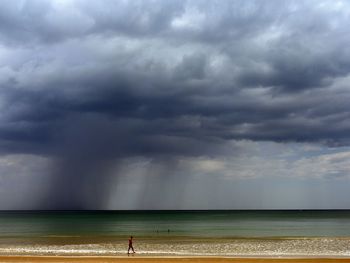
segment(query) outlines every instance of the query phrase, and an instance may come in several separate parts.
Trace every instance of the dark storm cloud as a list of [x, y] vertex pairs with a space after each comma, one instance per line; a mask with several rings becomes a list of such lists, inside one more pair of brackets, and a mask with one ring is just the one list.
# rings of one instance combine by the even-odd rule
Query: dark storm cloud
[[[103, 193], [108, 188], [111, 166], [118, 164], [118, 160], [138, 156], [152, 158], [167, 165], [180, 156], [217, 156], [229, 153], [227, 141], [241, 139], [286, 142], [319, 142], [335, 146], [349, 144], [350, 125], [348, 125], [350, 95], [348, 88], [350, 68], [349, 37], [348, 30], [350, 5], [344, 1], [310, 1], [302, 3], [293, 1], [161, 1], [7, 1], [0, 6], [0, 102], [1, 110], [0, 141], [1, 153], [33, 153], [57, 159], [56, 173], [52, 176], [51, 194], [61, 196], [53, 206], [78, 208], [99, 207], [106, 197]], [[94, 204], [79, 197], [89, 193], [89, 185], [96, 185], [96, 178], [100, 178], [97, 189], [100, 197]], [[80, 183], [82, 191], [74, 191]]]
[[350, 70], [349, 55], [344, 49], [345, 42], [342, 43], [340, 50], [335, 49], [329, 50], [329, 45], [336, 47], [341, 43], [331, 41], [323, 42], [324, 40], [320, 38], [321, 43], [316, 43], [307, 39], [306, 41], [311, 43], [307, 46], [301, 46], [298, 42], [306, 40], [294, 39], [298, 36], [293, 36], [277, 43], [273, 50], [267, 52], [264, 58], [254, 62], [256, 63], [269, 61], [270, 70], [267, 72], [258, 67], [254, 67], [254, 63], [239, 77], [241, 86], [252, 86], [261, 85], [269, 87], [274, 87], [284, 92], [298, 92], [307, 89], [328, 87], [336, 77], [346, 76]]

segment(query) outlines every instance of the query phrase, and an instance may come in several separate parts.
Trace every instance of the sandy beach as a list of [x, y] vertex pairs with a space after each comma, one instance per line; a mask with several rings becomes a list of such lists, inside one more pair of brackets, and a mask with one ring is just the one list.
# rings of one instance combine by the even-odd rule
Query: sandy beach
[[127, 257], [84, 257], [48, 256], [0, 256], [0, 262], [56, 262], [54, 263], [60, 262], [64, 263], [71, 262], [97, 262], [104, 263], [113, 262], [136, 263], [148, 263], [152, 262], [161, 263], [178, 263], [182, 262], [191, 263], [199, 262], [216, 263], [227, 263], [231, 262], [236, 263], [236, 262], [245, 263], [263, 263], [267, 262], [284, 263], [328, 263], [335, 262], [339, 263], [346, 262], [350, 262], [350, 258], [235, 258], [213, 257], [138, 257], [133, 256]]

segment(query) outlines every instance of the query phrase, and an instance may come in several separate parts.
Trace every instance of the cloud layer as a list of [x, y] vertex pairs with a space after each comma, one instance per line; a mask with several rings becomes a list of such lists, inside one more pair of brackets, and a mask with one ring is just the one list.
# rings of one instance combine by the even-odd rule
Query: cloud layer
[[[229, 141], [236, 140], [319, 143], [330, 146], [347, 146], [350, 142], [349, 108], [350, 54], [348, 46], [349, 41], [350, 7], [347, 1], [237, 1], [144, 1], [45, 1], [10, 1], [3, 3], [0, 10], [0, 154], [32, 154], [56, 159], [58, 176], [53, 176], [53, 188], [68, 180], [72, 180], [72, 189], [67, 189], [68, 198], [80, 180], [75, 174], [84, 174], [87, 182], [93, 181], [98, 171], [108, 177], [110, 164], [136, 157], [149, 158], [166, 166], [182, 158], [219, 158], [240, 153]], [[58, 189], [65, 188], [64, 183]]]

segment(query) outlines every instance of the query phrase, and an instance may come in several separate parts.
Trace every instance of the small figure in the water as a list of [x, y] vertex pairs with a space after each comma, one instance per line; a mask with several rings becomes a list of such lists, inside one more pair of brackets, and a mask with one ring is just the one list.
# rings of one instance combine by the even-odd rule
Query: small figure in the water
[[129, 240], [128, 238], [128, 255], [130, 250], [131, 249], [134, 254], [135, 252], [133, 246], [133, 236], [130, 236]]

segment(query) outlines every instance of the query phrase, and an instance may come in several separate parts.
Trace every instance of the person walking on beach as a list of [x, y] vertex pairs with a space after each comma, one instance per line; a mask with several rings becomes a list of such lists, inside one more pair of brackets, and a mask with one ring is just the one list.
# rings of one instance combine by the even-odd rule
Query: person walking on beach
[[126, 254], [129, 254], [130, 248], [134, 254], [135, 252], [133, 246], [133, 236], [129, 236], [131, 237], [128, 239], [128, 253]]

